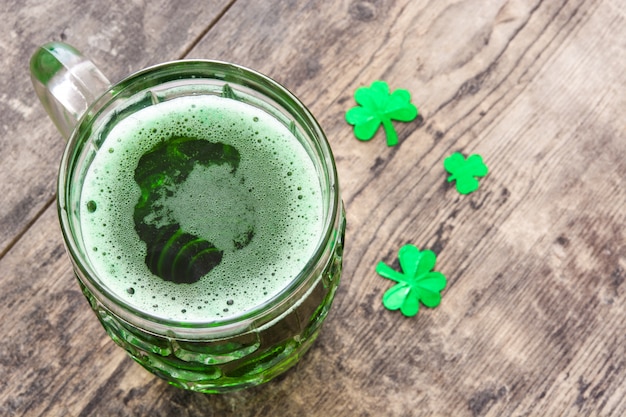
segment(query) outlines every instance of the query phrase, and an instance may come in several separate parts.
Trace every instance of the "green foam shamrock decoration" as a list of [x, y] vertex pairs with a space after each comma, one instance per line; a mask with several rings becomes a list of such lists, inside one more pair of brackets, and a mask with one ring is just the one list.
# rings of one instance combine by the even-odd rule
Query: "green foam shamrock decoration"
[[354, 93], [355, 101], [360, 105], [350, 109], [346, 113], [346, 120], [349, 124], [354, 125], [354, 132], [357, 138], [364, 141], [371, 139], [382, 124], [386, 135], [388, 147], [398, 144], [398, 136], [391, 121], [395, 120], [405, 122], [413, 121], [418, 116], [418, 109], [410, 101], [410, 93], [403, 89], [398, 89], [391, 93], [388, 84], [383, 81], [374, 81], [370, 87], [359, 87]]
[[441, 272], [431, 271], [435, 267], [436, 255], [431, 250], [420, 251], [415, 245], [408, 244], [400, 248], [398, 256], [402, 272], [397, 271], [382, 262], [377, 265], [376, 272], [383, 277], [398, 282], [383, 295], [383, 305], [390, 310], [399, 310], [407, 317], [415, 316], [418, 312], [420, 302], [428, 307], [436, 307], [441, 301], [440, 291], [446, 286], [446, 278]]
[[455, 152], [444, 160], [444, 168], [451, 174], [446, 181], [450, 182], [456, 179], [456, 187], [458, 192], [462, 194], [469, 194], [479, 188], [479, 182], [475, 177], [483, 177], [488, 174], [488, 169], [480, 155], [474, 154], [465, 159], [461, 153]]

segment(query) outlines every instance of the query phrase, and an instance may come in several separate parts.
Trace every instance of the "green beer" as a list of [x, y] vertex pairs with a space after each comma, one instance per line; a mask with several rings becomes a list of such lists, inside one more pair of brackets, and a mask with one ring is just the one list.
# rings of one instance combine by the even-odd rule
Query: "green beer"
[[287, 128], [267, 113], [241, 102], [217, 96], [190, 96], [175, 99], [142, 109], [116, 125], [107, 135], [88, 170], [81, 195], [81, 228], [91, 264], [100, 276], [106, 277], [106, 285], [129, 304], [152, 315], [176, 321], [212, 321], [238, 315], [270, 299], [291, 282], [312, 255], [323, 231], [321, 188], [313, 163], [300, 143]]
[[204, 61], [166, 63], [127, 78], [96, 102], [74, 131], [63, 159], [59, 181], [59, 213], [66, 242], [80, 286], [108, 334], [142, 366], [178, 387], [211, 393], [228, 391], [265, 382], [292, 366], [314, 341], [331, 304], [340, 277], [345, 223], [330, 149], [312, 116], [289, 92], [261, 75], [234, 65]]

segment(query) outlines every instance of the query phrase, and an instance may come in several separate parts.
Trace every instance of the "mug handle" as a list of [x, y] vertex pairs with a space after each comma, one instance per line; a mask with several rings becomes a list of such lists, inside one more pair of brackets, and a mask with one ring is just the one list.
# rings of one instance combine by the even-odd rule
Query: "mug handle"
[[77, 123], [91, 104], [109, 89], [111, 84], [101, 71], [90, 60], [86, 58], [75, 48], [67, 44], [59, 42], [50, 42], [39, 47], [32, 56], [30, 62], [31, 81], [42, 104], [64, 138], [68, 139]]

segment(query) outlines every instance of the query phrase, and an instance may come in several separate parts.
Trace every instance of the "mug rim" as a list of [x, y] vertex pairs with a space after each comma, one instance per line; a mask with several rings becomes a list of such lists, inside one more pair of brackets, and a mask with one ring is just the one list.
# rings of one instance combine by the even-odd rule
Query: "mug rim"
[[[170, 61], [147, 67], [130, 75], [112, 86], [98, 99], [92, 103], [76, 125], [65, 147], [60, 165], [57, 183], [57, 209], [64, 242], [78, 280], [87, 288], [108, 311], [123, 320], [150, 332], [163, 335], [195, 337], [212, 335], [218, 338], [226, 337], [268, 324], [289, 312], [306, 293], [307, 283], [313, 282], [308, 286], [313, 287], [327, 263], [336, 243], [332, 236], [340, 221], [342, 206], [339, 190], [337, 169], [330, 145], [320, 125], [306, 106], [289, 90], [268, 76], [243, 66], [218, 60], [196, 59]], [[308, 130], [304, 135], [316, 143], [315, 151], [325, 172], [323, 183], [328, 188], [327, 205], [324, 210], [324, 224], [313, 253], [298, 274], [289, 283], [273, 296], [250, 309], [224, 319], [200, 321], [185, 321], [169, 319], [141, 310], [127, 302], [106, 286], [92, 267], [74, 232], [75, 226], [70, 218], [73, 207], [69, 207], [72, 179], [77, 161], [87, 152], [82, 148], [93, 135], [84, 132], [98, 116], [111, 110], [111, 105], [125, 93], [132, 92], [131, 97], [146, 91], [149, 87], [136, 87], [146, 84], [153, 87], [177, 80], [190, 80], [202, 78], [221, 81], [231, 84], [250, 86], [236, 81], [256, 81], [254, 91], [274, 101], [292, 117], [294, 109], [314, 135], [310, 136]], [[149, 78], [163, 73], [174, 78], [162, 80]], [[202, 70], [214, 75], [202, 77]], [[221, 77], [215, 76], [216, 70], [222, 70]], [[285, 102], [277, 101], [277, 97]]]

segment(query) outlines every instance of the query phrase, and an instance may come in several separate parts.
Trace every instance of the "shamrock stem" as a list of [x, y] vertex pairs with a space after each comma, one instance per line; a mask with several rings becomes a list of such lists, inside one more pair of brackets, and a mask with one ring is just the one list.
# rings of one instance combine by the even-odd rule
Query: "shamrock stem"
[[385, 133], [387, 137], [387, 145], [390, 146], [394, 146], [398, 144], [398, 136], [392, 123], [390, 119], [382, 117], [382, 122]]
[[381, 261], [376, 267], [376, 272], [383, 277], [400, 283], [406, 283], [407, 281], [406, 277], [401, 273], [395, 270], [387, 265]]

